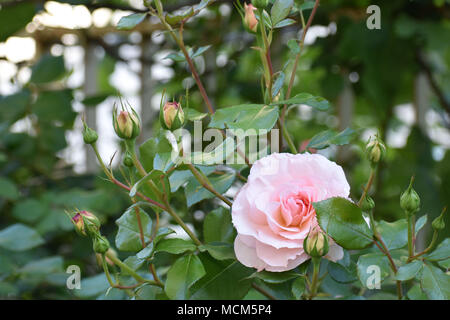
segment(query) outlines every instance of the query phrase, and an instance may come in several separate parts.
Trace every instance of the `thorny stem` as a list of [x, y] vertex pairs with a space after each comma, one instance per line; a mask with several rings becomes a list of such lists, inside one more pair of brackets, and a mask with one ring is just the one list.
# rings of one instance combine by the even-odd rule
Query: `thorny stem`
[[276, 298], [264, 289], [253, 283], [252, 282], [252, 287], [259, 292], [265, 296], [270, 300], [277, 300]]
[[215, 190], [207, 178], [206, 178], [190, 163], [189, 162], [188, 167], [194, 176], [199, 182], [203, 187], [215, 195], [229, 206], [231, 207], [232, 206], [232, 202], [222, 195]]
[[139, 282], [142, 283], [148, 283], [156, 286], [163, 287], [163, 285], [153, 280], [148, 280], [144, 278], [135, 272], [135, 271], [112, 254], [107, 252], [106, 255], [114, 264], [118, 266], [129, 274]]
[[414, 220], [415, 220], [413, 216], [408, 215], [407, 217], [407, 221], [408, 239], [408, 259], [409, 259], [414, 256], [414, 229]]
[[[294, 82], [298, 64], [301, 55], [303, 50], [304, 42], [307, 32], [311, 24], [316, 12], [317, 8], [319, 5], [320, 0], [316, 0], [313, 8], [306, 25], [303, 29], [302, 37], [300, 43], [300, 49], [298, 53], [296, 55], [293, 67], [291, 74], [289, 83], [286, 95], [286, 99], [289, 99], [292, 89]], [[284, 105], [283, 108], [281, 116], [282, 122], [284, 122], [284, 119], [286, 111], [287, 105]], [[303, 20], [303, 15], [302, 17], [302, 22]]]
[[[382, 253], [386, 255], [389, 261], [391, 268], [395, 274], [396, 272], [397, 274], [397, 268], [390, 253], [382, 239], [379, 235], [373, 242], [379, 249]], [[398, 299], [401, 300], [402, 298], [402, 288], [401, 281], [396, 281]], [[377, 240], [378, 240], [380, 244], [378, 244]]]
[[409, 262], [415, 259], [416, 259], [424, 254], [425, 254], [433, 249], [437, 241], [438, 236], [438, 232], [439, 231], [435, 230], [434, 231], [430, 245], [425, 249], [421, 252], [408, 258], [407, 262]]
[[377, 171], [373, 168], [372, 167], [369, 179], [363, 191], [363, 193], [357, 204], [360, 207], [369, 190], [372, 185], [375, 175], [375, 171]]

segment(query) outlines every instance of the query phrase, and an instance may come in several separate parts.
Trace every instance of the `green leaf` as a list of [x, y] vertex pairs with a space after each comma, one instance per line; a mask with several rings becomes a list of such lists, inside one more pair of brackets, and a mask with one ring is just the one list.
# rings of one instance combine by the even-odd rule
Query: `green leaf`
[[85, 298], [94, 297], [106, 292], [109, 286], [107, 279], [104, 273], [103, 273], [87, 278], [82, 278], [80, 285], [81, 285], [81, 290], [74, 290], [74, 294], [79, 297]]
[[192, 121], [198, 121], [202, 119], [208, 115], [207, 113], [202, 113], [194, 109], [190, 108], [188, 108], [185, 113], [187, 120]]
[[202, 262], [206, 272], [205, 276], [193, 286], [191, 290], [192, 294], [191, 299], [200, 300], [219, 300], [242, 299], [250, 289], [251, 281], [250, 279], [246, 279], [250, 274], [254, 272], [254, 269], [247, 268], [238, 262], [237, 261], [230, 263], [226, 261], [218, 261], [206, 255], [202, 254], [199, 256]]
[[346, 199], [337, 197], [333, 197], [313, 204], [317, 215], [318, 221], [322, 229], [340, 245], [344, 248], [349, 250], [358, 249], [362, 249], [372, 244], [373, 234], [367, 225], [362, 215], [362, 211], [358, 206]]
[[277, 77], [273, 85], [272, 90], [272, 98], [275, 98], [279, 93], [284, 83], [285, 78], [285, 74], [282, 72], [280, 72]]
[[407, 297], [411, 300], [428, 300], [428, 299], [427, 295], [423, 292], [419, 284], [414, 284], [412, 288], [407, 292]]
[[196, 52], [192, 54], [191, 58], [193, 58], [197, 57], [201, 55], [205, 52], [210, 48], [213, 46], [211, 45], [206, 45], [208, 46], [203, 46], [199, 48], [195, 51]]
[[377, 223], [378, 229], [380, 232], [383, 240], [389, 250], [392, 250], [402, 248], [407, 245], [408, 240], [407, 239], [407, 223], [405, 219], [401, 219], [391, 223], [385, 221], [381, 221]]
[[285, 19], [277, 23], [274, 27], [275, 29], [278, 28], [282, 28], [296, 23], [296, 20], [288, 18], [289, 19]]
[[15, 251], [21, 251], [28, 250], [32, 248], [36, 247], [44, 243], [44, 241], [40, 235], [33, 229], [29, 227], [19, 223], [10, 226], [0, 231], [0, 247], [8, 250]]
[[[134, 184], [129, 193], [130, 197], [134, 197], [141, 188], [144, 194], [152, 199], [159, 199], [159, 196], [155, 192], [150, 186], [149, 183], [153, 182], [154, 185], [159, 192], [165, 193], [168, 198], [167, 200], [170, 201], [170, 189], [171, 191], [169, 180], [166, 174], [159, 170], [152, 170]], [[153, 208], [157, 210], [161, 210], [158, 206]]]
[[0, 96], [0, 121], [7, 122], [11, 124], [23, 117], [30, 103], [31, 94], [29, 90], [23, 88], [23, 90], [14, 94], [9, 95], [5, 96]]
[[446, 274], [440, 269], [429, 264], [424, 264], [421, 280], [421, 286], [427, 295], [429, 299], [434, 300], [450, 300], [450, 276]]
[[158, 252], [167, 252], [173, 254], [179, 254], [190, 251], [191, 252], [195, 251], [197, 248], [195, 244], [191, 241], [182, 239], [175, 238], [171, 238], [167, 239], [160, 240], [155, 249], [155, 253]]
[[29, 262], [18, 271], [23, 275], [29, 275], [33, 276], [40, 275], [48, 275], [53, 273], [62, 272], [63, 270], [63, 261], [62, 257], [59, 256], [49, 257]]
[[300, 46], [297, 40], [295, 39], [290, 39], [289, 41], [288, 39], [287, 45], [293, 54], [297, 54], [300, 53]]
[[12, 213], [14, 217], [22, 221], [27, 222], [34, 222], [44, 215], [49, 208], [42, 202], [35, 199], [26, 199], [22, 201], [17, 202], [13, 209]]
[[[278, 107], [258, 104], [245, 104], [219, 109], [211, 117], [211, 122], [209, 123], [209, 127], [223, 129], [227, 128], [232, 129], [241, 129], [245, 131], [252, 129], [257, 131], [260, 130], [269, 130], [273, 128], [278, 118], [278, 114], [279, 112]], [[251, 135], [258, 134], [249, 132], [248, 135], [253, 134]]]
[[426, 225], [427, 221], [427, 215], [425, 214], [416, 221], [415, 226], [415, 234], [417, 237], [418, 232]]
[[122, 17], [119, 21], [116, 27], [120, 30], [131, 30], [144, 20], [146, 16], [146, 13], [135, 13], [130, 15]]
[[450, 258], [447, 259], [443, 260], [441, 260], [437, 261], [438, 265], [445, 269], [450, 269]]
[[[206, 189], [196, 180], [190, 180], [185, 189], [185, 193], [188, 207], [205, 199], [215, 198], [215, 195]], [[235, 178], [235, 172], [216, 175], [210, 175], [208, 178], [213, 187], [218, 193], [223, 194], [230, 188]]]
[[350, 128], [346, 128], [346, 129], [338, 133], [333, 130], [327, 130], [320, 133], [314, 136], [310, 141], [307, 148], [318, 149], [323, 149], [328, 147], [331, 145], [343, 145], [347, 144], [356, 136], [356, 132]]
[[0, 21], [2, 22], [0, 30], [0, 42], [6, 41], [6, 39], [22, 29], [31, 21], [34, 16], [36, 12], [36, 8], [34, 3], [28, 2], [18, 3], [10, 7], [2, 7], [0, 11]]
[[178, 300], [183, 299], [187, 299], [189, 295], [188, 291], [194, 283], [195, 283], [205, 275], [205, 270], [200, 259], [196, 255], [191, 254], [180, 258], [175, 262], [169, 270], [167, 275], [167, 279], [165, 285], [165, 292], [169, 298]]
[[325, 99], [321, 97], [312, 95], [308, 93], [301, 93], [289, 99], [285, 100], [278, 101], [271, 104], [272, 105], [283, 105], [304, 104], [319, 110], [324, 111], [329, 110], [330, 106], [329, 102]]
[[[66, 90], [49, 91], [45, 91], [40, 93], [36, 101], [32, 106], [34, 112], [38, 117], [40, 121], [45, 122], [50, 122], [59, 121], [63, 123], [68, 126], [72, 124], [77, 114], [73, 111], [72, 106], [72, 94], [71, 90], [64, 89]], [[52, 128], [46, 124], [42, 129], [48, 129]], [[50, 135], [54, 133], [54, 130], [48, 131]], [[47, 138], [52, 138], [51, 136]]]
[[256, 272], [249, 276], [248, 278], [257, 278], [267, 283], [282, 283], [290, 280], [296, 278], [301, 277], [302, 275], [294, 271], [276, 272], [260, 271], [262, 272]]
[[46, 83], [54, 81], [60, 79], [64, 74], [66, 72], [64, 62], [64, 56], [53, 56], [46, 53], [32, 68], [32, 74], [30, 80], [30, 82], [38, 84]]
[[293, 0], [276, 0], [271, 10], [271, 17], [272, 23], [275, 27], [278, 23], [286, 18], [289, 14], [294, 4]]
[[313, 8], [315, 3], [314, 1], [306, 1], [298, 7], [302, 10], [308, 10]]
[[14, 183], [9, 179], [8, 178], [0, 177], [0, 197], [10, 200], [15, 200], [19, 198], [20, 194], [18, 189]]
[[304, 277], [298, 277], [292, 284], [292, 288], [291, 290], [293, 295], [297, 300], [301, 299], [301, 298], [304, 293], [306, 289], [306, 281]]
[[396, 280], [403, 281], [409, 280], [415, 277], [422, 269], [424, 265], [424, 263], [423, 262], [419, 260], [415, 260], [415, 261], [409, 263], [398, 268], [396, 276]]
[[206, 243], [217, 242], [224, 242], [233, 243], [235, 235], [234, 229], [231, 220], [231, 215], [229, 211], [222, 207], [220, 207], [208, 213], [205, 218], [203, 224], [203, 233], [204, 239]]
[[[385, 278], [389, 276], [390, 272], [390, 267], [389, 262], [386, 256], [380, 253], [367, 253], [369, 254], [362, 255], [358, 258], [357, 267], [357, 273], [361, 283], [365, 288], [369, 285], [376, 285], [376, 283], [371, 281], [372, 280], [376, 281], [377, 279], [376, 274], [379, 267], [379, 274], [380, 278], [379, 279], [381, 283]], [[368, 278], [372, 276], [376, 276], [370, 279]]]
[[211, 242], [213, 243], [206, 244], [199, 246], [199, 251], [203, 252], [207, 251], [212, 257], [218, 260], [222, 260], [235, 259], [234, 249], [232, 244], [228, 243], [218, 242]]
[[152, 169], [159, 170], [165, 172], [168, 168], [172, 162], [171, 160], [172, 154], [172, 147], [170, 143], [166, 137], [166, 130], [161, 130], [157, 137], [153, 137], [149, 139], [145, 142], [139, 147], [140, 155], [140, 160], [142, 164], [147, 172], [151, 171]]
[[436, 248], [434, 251], [424, 256], [427, 260], [436, 261], [440, 260], [444, 260], [450, 258], [450, 238], [447, 238], [441, 242]]
[[351, 283], [357, 280], [358, 279], [356, 271], [356, 266], [354, 263], [347, 267], [339, 263], [335, 263], [330, 261], [328, 264], [327, 268], [328, 272], [332, 278], [336, 281], [340, 283]]
[[[136, 252], [141, 250], [142, 246], [138, 221], [134, 207], [130, 207], [118, 220], [117, 218], [116, 223], [119, 227], [118, 233], [117, 233], [115, 241], [116, 245], [119, 250], [128, 251], [132, 251]], [[140, 208], [138, 208], [141, 223], [144, 235], [144, 241], [146, 242], [150, 241], [152, 229], [152, 222], [150, 218], [146, 212]]]

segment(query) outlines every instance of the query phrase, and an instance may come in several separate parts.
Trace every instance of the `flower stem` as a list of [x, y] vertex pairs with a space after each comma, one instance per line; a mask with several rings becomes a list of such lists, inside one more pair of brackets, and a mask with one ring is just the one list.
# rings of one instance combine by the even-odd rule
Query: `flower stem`
[[286, 126], [283, 122], [281, 118], [279, 118], [277, 119], [278, 125], [282, 130], [282, 134], [288, 144], [288, 145], [290, 149], [293, 154], [297, 154], [298, 153], [297, 149], [290, 136]]
[[413, 228], [414, 220], [415, 220], [413, 216], [408, 215], [407, 217], [408, 243], [408, 259], [412, 259], [410, 258], [414, 256], [414, 251]]
[[372, 168], [371, 171], [369, 179], [363, 191], [363, 193], [357, 204], [360, 207], [369, 190], [373, 183], [375, 175], [376, 170], [374, 169], [376, 168]]
[[207, 178], [202, 175], [191, 163], [190, 164], [189, 162], [188, 167], [194, 176], [203, 187], [212, 193], [224, 202], [229, 206], [231, 207], [232, 206], [232, 202], [222, 195], [215, 190], [212, 185]]
[[310, 289], [309, 300], [312, 300], [317, 294], [318, 287], [319, 283], [319, 278], [320, 266], [321, 258], [316, 258], [312, 257], [313, 268], [313, 272]]

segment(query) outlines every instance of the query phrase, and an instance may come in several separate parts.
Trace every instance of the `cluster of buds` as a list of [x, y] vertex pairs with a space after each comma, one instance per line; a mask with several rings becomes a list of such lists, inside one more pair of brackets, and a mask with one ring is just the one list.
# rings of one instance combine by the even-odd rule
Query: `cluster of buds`
[[78, 234], [85, 236], [89, 235], [93, 240], [93, 246], [94, 252], [101, 254], [105, 254], [110, 247], [109, 241], [105, 237], [100, 234], [100, 227], [101, 225], [99, 219], [93, 214], [87, 211], [82, 210], [76, 213], [71, 219], [72, 223], [73, 223]]
[[412, 177], [409, 185], [407, 189], [401, 194], [400, 201], [400, 205], [401, 207], [405, 212], [407, 216], [411, 216], [419, 210], [420, 206], [420, 198], [417, 193], [413, 188], [412, 186], [414, 181], [414, 177]]
[[141, 126], [138, 114], [136, 112], [133, 108], [124, 106], [122, 102], [121, 109], [118, 113], [117, 107], [114, 107], [113, 114], [113, 126], [116, 133], [119, 137], [126, 140], [135, 139], [140, 133]]
[[255, 33], [257, 32], [258, 22], [254, 12], [257, 9], [251, 4], [244, 3], [245, 15], [244, 13], [243, 23], [245, 28], [250, 32]]
[[163, 104], [161, 102], [160, 109], [160, 120], [161, 126], [165, 129], [172, 131], [178, 129], [184, 125], [185, 118], [183, 108], [182, 110], [181, 104], [175, 101], [171, 102], [168, 101]]
[[312, 229], [309, 233], [305, 239], [303, 245], [304, 251], [310, 256], [314, 258], [318, 258], [322, 257], [328, 253], [329, 249], [328, 236], [321, 231], [316, 229]]
[[373, 167], [375, 167], [384, 157], [386, 152], [386, 148], [383, 142], [378, 136], [379, 135], [375, 135], [370, 138], [366, 146], [366, 150], [368, 159]]

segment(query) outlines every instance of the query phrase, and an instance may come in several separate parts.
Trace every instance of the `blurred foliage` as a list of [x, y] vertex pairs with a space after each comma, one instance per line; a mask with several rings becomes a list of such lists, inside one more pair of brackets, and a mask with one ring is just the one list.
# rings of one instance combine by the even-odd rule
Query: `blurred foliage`
[[[14, 86], [14, 92], [0, 93], [0, 157], [0, 298], [39, 298], [61, 299], [78, 297], [102, 299], [108, 285], [98, 266], [89, 241], [78, 237], [64, 211], [77, 208], [95, 212], [102, 221], [105, 234], [115, 237], [117, 229], [114, 222], [130, 204], [122, 192], [96, 174], [76, 174], [64, 158], [68, 135], [73, 129], [78, 115], [73, 106], [80, 102], [93, 107], [122, 88], [114, 88], [108, 80], [116, 65], [126, 60], [119, 49], [134, 44], [131, 32], [117, 32], [112, 45], [105, 39], [112, 36], [110, 32], [94, 39], [77, 37], [80, 45], [86, 40], [93, 41], [103, 48], [104, 57], [99, 66], [98, 78], [99, 90], [95, 96], [83, 97], [80, 87], [71, 87], [66, 83], [72, 71], [66, 69], [64, 55], [50, 54], [53, 45], [64, 45], [60, 36], [53, 36], [51, 41], [41, 41], [36, 59], [16, 63], [17, 71], [10, 81]], [[415, 79], [423, 67], [416, 59], [422, 56], [445, 98], [450, 102], [450, 48], [448, 44], [450, 7], [448, 1], [408, 0], [385, 1], [351, 0], [331, 0], [322, 2], [313, 23], [327, 29], [328, 36], [317, 38], [312, 46], [305, 46], [292, 93], [308, 92], [323, 96], [337, 107], [343, 88], [352, 87], [355, 103], [350, 126], [360, 135], [352, 147], [327, 148], [324, 152], [344, 166], [354, 198], [358, 198], [369, 173], [369, 165], [364, 155], [364, 131], [377, 128], [382, 138], [387, 139], [401, 129], [409, 132], [404, 147], [389, 147], [387, 157], [377, 174], [373, 196], [376, 203], [375, 216], [386, 221], [397, 220], [403, 216], [399, 206], [399, 195], [406, 187], [411, 176], [415, 174], [415, 187], [422, 199], [422, 208], [419, 215], [427, 214], [430, 222], [446, 206], [450, 206], [450, 161], [449, 142], [443, 146], [422, 127], [408, 124], [395, 109], [398, 104], [414, 103], [416, 95]], [[246, 103], [261, 103], [259, 56], [255, 50], [250, 50], [255, 38], [244, 30], [241, 19], [229, 0], [210, 6], [207, 13], [190, 21], [185, 28], [185, 44], [197, 48], [212, 45], [195, 62], [211, 99], [217, 108]], [[287, 124], [298, 146], [324, 130], [341, 131], [339, 124], [348, 120], [339, 118], [339, 108], [330, 113], [312, 109], [305, 112], [294, 109], [288, 113]], [[0, 42], [15, 35], [22, 36], [24, 27], [40, 12], [45, 10], [44, 2], [2, 0], [0, 14]], [[173, 77], [157, 83], [155, 94], [165, 88], [170, 97], [184, 94], [186, 85], [190, 87], [189, 106], [200, 112], [204, 112], [202, 99], [187, 71], [186, 63], [165, 61], [173, 71]], [[288, 39], [298, 37], [299, 23], [275, 32], [272, 55], [275, 68], [290, 74], [293, 55], [287, 44]], [[190, 199], [189, 183], [185, 190], [179, 189], [171, 196], [176, 210], [200, 232], [203, 223], [193, 217], [195, 211], [210, 212], [214, 207], [211, 201], [191, 198], [192, 207], [187, 208], [185, 198]], [[431, 94], [430, 109], [439, 120], [431, 125], [448, 133], [450, 117], [436, 94]], [[66, 266], [78, 264], [83, 271], [83, 289], [75, 293], [66, 289]], [[58, 2], [85, 5], [91, 12], [98, 8], [125, 9], [131, 6], [125, 1], [107, 1], [70, 0]], [[366, 26], [366, 7], [377, 3], [381, 8], [381, 30], [369, 30]], [[238, 267], [215, 261], [202, 252], [199, 257], [210, 275], [226, 265], [232, 273], [245, 272]], [[351, 295], [348, 288], [328, 277], [321, 287], [332, 295]], [[178, 52], [168, 37], [155, 31], [155, 51]], [[296, 293], [280, 284], [260, 283], [265, 289], [284, 298]], [[153, 298], [160, 293], [147, 286], [138, 291], [138, 298]], [[113, 288], [107, 298], [124, 298], [124, 292]], [[31, 77], [24, 82], [16, 76], [23, 70], [31, 71]], [[163, 1], [167, 7], [179, 8], [184, 1]], [[157, 252], [166, 262], [163, 267], [173, 262], [173, 257], [163, 252]], [[262, 298], [252, 289], [247, 297]], [[196, 293], [200, 297], [211, 288], [206, 287]], [[449, 222], [444, 236], [449, 234]], [[223, 217], [216, 212], [218, 221]], [[430, 236], [425, 228], [424, 237]]]

